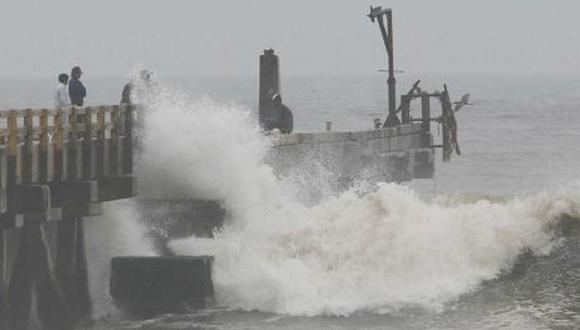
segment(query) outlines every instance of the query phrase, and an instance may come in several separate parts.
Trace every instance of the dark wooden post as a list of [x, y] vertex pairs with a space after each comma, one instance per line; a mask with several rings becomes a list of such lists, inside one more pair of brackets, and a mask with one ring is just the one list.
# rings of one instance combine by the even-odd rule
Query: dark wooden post
[[422, 120], [421, 124], [423, 135], [423, 146], [427, 147], [431, 145], [430, 122], [430, 97], [427, 92], [423, 92], [421, 96], [421, 100]]
[[134, 106], [132, 105], [127, 105], [124, 112], [124, 124], [123, 155], [123, 159], [122, 174], [131, 174], [133, 171], [133, 145], [134, 141], [133, 134], [133, 128]]
[[6, 275], [7, 265], [7, 247], [5, 241], [5, 235], [6, 235], [4, 230], [0, 230], [0, 330], [9, 330], [7, 322], [8, 316], [8, 298], [6, 290], [6, 284], [8, 280]]
[[425, 92], [421, 94], [422, 124], [422, 130], [427, 133], [430, 131], [430, 96]]
[[93, 125], [92, 123], [93, 109], [89, 107], [85, 109], [85, 127], [83, 143], [83, 154], [82, 158], [83, 166], [83, 179], [90, 179], [95, 177], [95, 158], [93, 138]]
[[69, 117], [68, 123], [69, 125], [68, 130], [69, 132], [68, 137], [69, 135], [67, 146], [67, 175], [68, 179], [73, 180], [80, 179], [81, 175], [80, 171], [81, 172], [79, 164], [79, 155], [78, 130], [78, 109], [73, 107], [70, 112]]
[[24, 138], [23, 159], [23, 183], [28, 184], [33, 183], [33, 159], [34, 137], [33, 116], [33, 111], [29, 109], [25, 111], [24, 122], [25, 134]]
[[122, 126], [120, 122], [120, 112], [118, 106], [114, 106], [111, 115], [111, 128], [110, 151], [111, 156], [110, 161], [110, 174], [117, 175], [121, 173], [121, 159], [120, 154], [121, 150], [120, 145], [120, 139]]
[[8, 294], [9, 303], [7, 317], [10, 330], [22, 330], [29, 329], [31, 306], [32, 288], [35, 287], [38, 313], [40, 320], [43, 329], [58, 330], [64, 330], [73, 329], [70, 314], [58, 283], [54, 278], [45, 234], [40, 224], [33, 224], [23, 226], [19, 247], [18, 254], [15, 258], [16, 262], [13, 268]]
[[39, 174], [38, 181], [42, 183], [47, 183], [49, 178], [48, 166], [49, 156], [49, 140], [48, 117], [48, 110], [44, 109], [40, 112], [39, 121], [40, 130], [39, 143]]
[[105, 116], [106, 112], [104, 107], [100, 107], [97, 114], [97, 146], [96, 155], [97, 153], [96, 176], [97, 178], [101, 178], [108, 174], [108, 164], [106, 131], [107, 130], [106, 125]]
[[411, 122], [410, 113], [410, 105], [411, 97], [408, 95], [401, 95], [401, 106], [400, 104], [401, 110], [401, 115], [402, 123], [404, 124], [408, 124]]
[[54, 163], [53, 170], [53, 177], [54, 181], [61, 181], [65, 180], [66, 176], [66, 168], [65, 164], [66, 162], [64, 150], [64, 110], [58, 109], [54, 118], [54, 122], [55, 130], [53, 138], [54, 148], [54, 155], [53, 159]]
[[19, 145], [17, 119], [17, 115], [16, 111], [12, 110], [9, 114], [8, 119], [8, 147], [7, 168], [8, 172], [7, 183], [8, 189], [12, 188], [21, 182], [20, 174], [21, 174], [18, 161], [18, 151]]

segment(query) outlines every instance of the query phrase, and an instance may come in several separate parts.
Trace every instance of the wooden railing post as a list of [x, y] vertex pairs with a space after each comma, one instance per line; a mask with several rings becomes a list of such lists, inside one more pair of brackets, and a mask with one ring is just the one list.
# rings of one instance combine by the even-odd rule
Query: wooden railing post
[[111, 156], [110, 161], [110, 170], [112, 175], [117, 175], [121, 173], [121, 159], [120, 155], [121, 151], [120, 144], [120, 139], [121, 131], [122, 127], [120, 121], [120, 115], [119, 106], [113, 106], [113, 109], [111, 113], [111, 128], [110, 151]]
[[68, 178], [72, 180], [80, 179], [81, 175], [79, 165], [79, 154], [78, 131], [78, 109], [73, 107], [70, 112], [69, 117], [69, 125], [68, 129], [69, 129], [67, 148], [67, 160]]
[[49, 141], [48, 118], [48, 110], [43, 109], [39, 116], [39, 124], [40, 128], [39, 143], [39, 174], [38, 181], [42, 183], [47, 183], [49, 179], [48, 161], [49, 159]]
[[106, 143], [107, 142], [106, 135], [105, 109], [104, 107], [100, 107], [97, 114], [97, 143], [96, 156], [97, 160], [96, 167], [96, 177], [100, 178], [106, 175], [108, 171], [108, 161]]
[[18, 154], [19, 145], [18, 132], [17, 115], [16, 111], [12, 110], [9, 114], [8, 119], [8, 149], [7, 166], [8, 172], [7, 185], [9, 189], [21, 183], [21, 179], [20, 176], [21, 172], [19, 167]]
[[25, 135], [24, 135], [23, 162], [23, 183], [29, 184], [33, 182], [33, 164], [34, 142], [33, 111], [29, 109], [25, 111], [24, 121]]
[[123, 174], [129, 174], [133, 172], [133, 144], [134, 140], [133, 133], [133, 123], [134, 109], [134, 105], [127, 105], [124, 114], [124, 132], [123, 155], [123, 166], [122, 170]]
[[83, 174], [83, 178], [90, 179], [95, 177], [95, 162], [94, 155], [93, 132], [92, 119], [93, 113], [93, 109], [89, 107], [85, 109], [85, 128], [83, 142], [83, 153], [82, 158], [83, 166], [82, 170]]
[[66, 179], [66, 168], [65, 164], [66, 162], [64, 150], [64, 128], [63, 124], [64, 116], [64, 112], [62, 109], [58, 109], [54, 118], [54, 122], [55, 130], [53, 138], [54, 148], [54, 164], [53, 168], [54, 174], [54, 181], [62, 181]]

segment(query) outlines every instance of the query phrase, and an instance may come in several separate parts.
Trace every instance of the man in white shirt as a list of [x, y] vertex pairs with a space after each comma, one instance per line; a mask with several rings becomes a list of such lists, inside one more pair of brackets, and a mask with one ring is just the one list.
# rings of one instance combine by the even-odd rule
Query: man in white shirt
[[62, 108], [71, 106], [71, 101], [69, 95], [67, 83], [68, 84], [69, 75], [63, 73], [58, 76], [59, 83], [56, 89], [55, 98], [55, 108]]

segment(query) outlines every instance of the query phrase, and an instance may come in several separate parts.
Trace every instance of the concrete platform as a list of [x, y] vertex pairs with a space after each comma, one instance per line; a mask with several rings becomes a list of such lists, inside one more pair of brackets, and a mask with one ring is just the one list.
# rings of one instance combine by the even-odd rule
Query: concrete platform
[[190, 309], [203, 308], [207, 306], [214, 294], [211, 276], [213, 257], [209, 256], [201, 256], [195, 257], [182, 256], [178, 257], [117, 257], [112, 259], [110, 283], [110, 293], [119, 307], [130, 316], [137, 318], [149, 317], [162, 313], [184, 312]]

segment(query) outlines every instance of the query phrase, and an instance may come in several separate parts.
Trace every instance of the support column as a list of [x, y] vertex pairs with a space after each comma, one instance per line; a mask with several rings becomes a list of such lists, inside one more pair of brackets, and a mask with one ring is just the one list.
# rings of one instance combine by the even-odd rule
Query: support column
[[[57, 279], [61, 286], [69, 308], [74, 324], [84, 321], [90, 320], [92, 312], [92, 307], [90, 298], [87, 265], [84, 236], [84, 219], [80, 216], [66, 216], [58, 223], [57, 246], [57, 258], [56, 271]], [[76, 111], [71, 112], [71, 127], [68, 144], [68, 169], [65, 183], [69, 181], [75, 181], [81, 178], [83, 174], [87, 175], [88, 173], [80, 173], [83, 168], [81, 160], [82, 154], [80, 140], [80, 136], [76, 129]], [[78, 205], [74, 204], [65, 206], [70, 208]], [[71, 186], [64, 187], [66, 189], [75, 189]]]
[[32, 295], [36, 294], [38, 314], [44, 330], [64, 330], [73, 329], [73, 325], [65, 299], [55, 278], [54, 277], [45, 235], [41, 225], [37, 224], [24, 226], [22, 230], [19, 249], [10, 279], [10, 284], [8, 290], [8, 304], [7, 316], [8, 330], [27, 330], [30, 320]]
[[421, 96], [422, 121], [421, 125], [423, 134], [423, 139], [422, 143], [423, 147], [428, 147], [431, 145], [430, 122], [430, 96], [425, 91]]
[[401, 114], [402, 124], [407, 124], [411, 123], [410, 112], [410, 105], [411, 97], [408, 95], [401, 95], [401, 106], [400, 104], [401, 110]]
[[88, 276], [84, 234], [84, 221], [83, 217], [68, 217], [62, 219], [59, 223], [58, 228], [57, 263], [57, 278], [61, 286], [75, 324], [81, 321], [86, 321], [90, 320], [92, 312], [92, 306], [90, 297]]
[[6, 285], [7, 281], [6, 277], [7, 261], [6, 248], [5, 244], [6, 244], [4, 236], [5, 232], [0, 229], [0, 330], [8, 330], [7, 317], [7, 307], [8, 303], [7, 298], [7, 290]]

